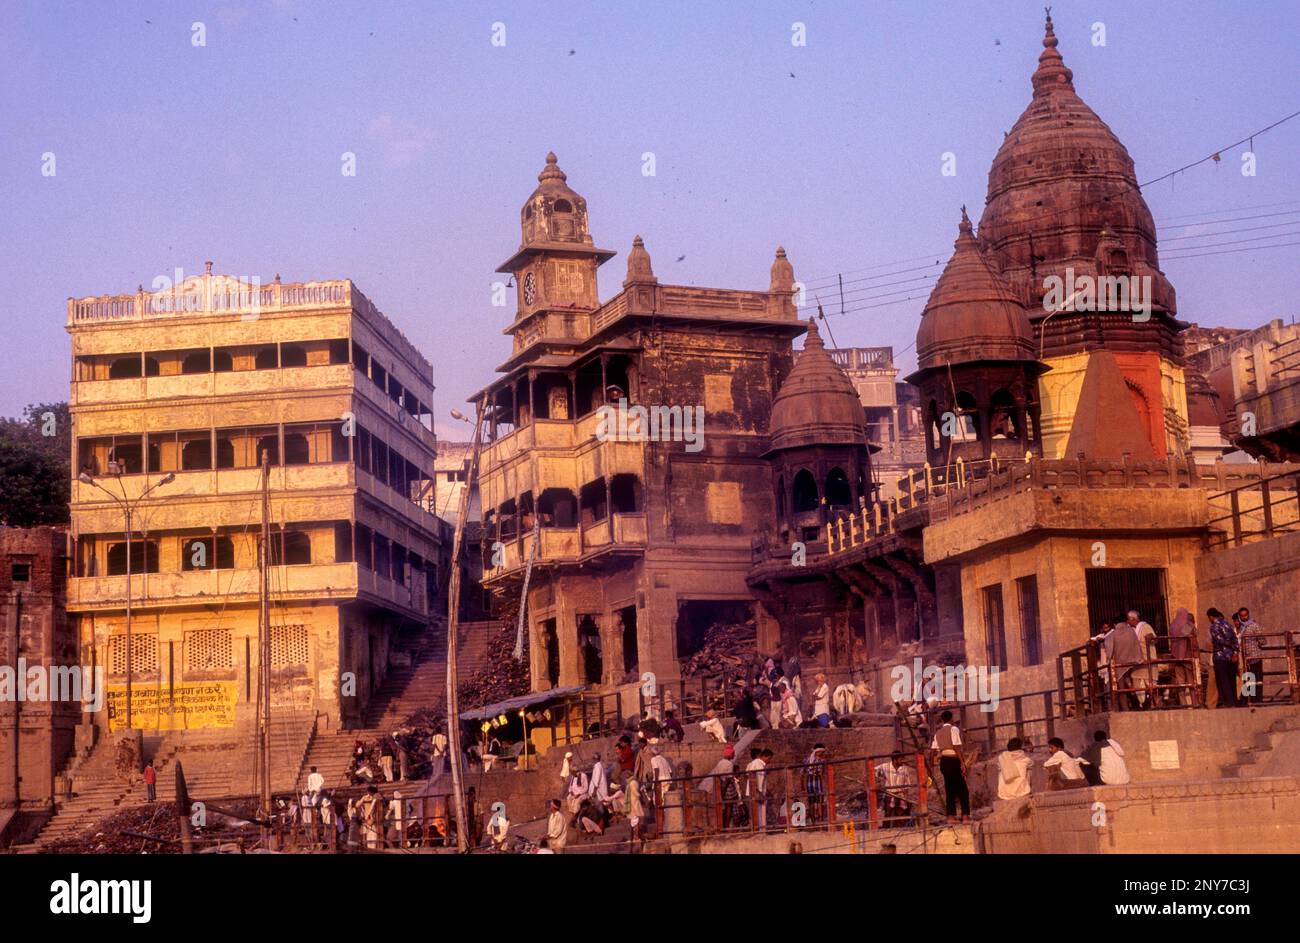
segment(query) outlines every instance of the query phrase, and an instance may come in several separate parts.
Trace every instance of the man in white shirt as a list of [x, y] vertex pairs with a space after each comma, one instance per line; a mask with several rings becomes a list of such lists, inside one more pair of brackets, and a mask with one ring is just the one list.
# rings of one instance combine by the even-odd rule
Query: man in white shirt
[[717, 742], [722, 743], [726, 743], [726, 735], [725, 730], [721, 722], [718, 718], [715, 710], [709, 709], [706, 713], [706, 718], [698, 723], [698, 726], [708, 734]]
[[1087, 777], [1092, 785], [1122, 785], [1130, 782], [1130, 775], [1124, 758], [1125, 754], [1120, 745], [1108, 736], [1107, 731], [1099, 730], [1094, 733], [1094, 741], [1080, 758], [1081, 762], [1087, 764], [1093, 772]]
[[311, 766], [309, 775], [307, 779], [307, 792], [315, 798], [323, 791], [324, 783], [324, 776], [318, 772], [316, 766]]
[[894, 753], [889, 762], [877, 770], [878, 787], [881, 791], [881, 802], [883, 809], [882, 828], [909, 826], [912, 818], [913, 800], [916, 795], [917, 775], [915, 769], [907, 763], [907, 757], [901, 753]]
[[1021, 739], [1013, 737], [1008, 741], [1006, 750], [998, 756], [998, 783], [997, 790], [998, 798], [1004, 800], [1016, 799], [1029, 796], [1032, 792], [1028, 773], [1034, 762], [1024, 751]]
[[941, 725], [932, 740], [931, 749], [938, 754], [940, 771], [943, 777], [947, 819], [950, 825], [957, 821], [957, 809], [960, 804], [962, 820], [969, 822], [970, 813], [970, 801], [960, 749], [962, 740], [959, 728], [953, 722], [952, 711], [946, 710], [941, 713]]
[[562, 853], [567, 844], [567, 822], [561, 808], [560, 801], [552, 798], [549, 802], [550, 813], [548, 817], [546, 845], [552, 853]]
[[1083, 772], [1079, 761], [1066, 752], [1063, 739], [1053, 737], [1048, 742], [1049, 757], [1044, 764], [1044, 768], [1048, 775], [1047, 788], [1052, 791], [1086, 786]]
[[813, 716], [819, 726], [825, 728], [829, 728], [831, 719], [830, 715], [831, 705], [830, 690], [825, 674], [820, 672], [814, 676], [815, 686], [812, 693], [813, 701]]
[[[767, 762], [764, 758], [764, 752], [757, 748], [751, 748], [751, 759], [746, 768], [746, 797], [755, 811], [755, 819], [758, 830], [765, 831], [766, 827], [766, 772]], [[770, 751], [765, 751], [770, 755]]]

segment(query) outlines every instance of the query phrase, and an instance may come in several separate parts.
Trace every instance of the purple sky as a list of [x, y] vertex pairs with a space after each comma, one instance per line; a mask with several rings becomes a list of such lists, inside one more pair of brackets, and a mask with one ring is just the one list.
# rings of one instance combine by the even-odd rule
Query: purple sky
[[[352, 278], [434, 363], [440, 429], [464, 432], [444, 419], [506, 359], [512, 310], [489, 303], [495, 267], [519, 245], [518, 213], [550, 148], [588, 204], [595, 242], [620, 252], [602, 271], [602, 298], [619, 289], [632, 237], [642, 233], [662, 282], [764, 289], [778, 243], [830, 312], [840, 308], [834, 273], [845, 272], [850, 312], [830, 322], [838, 344], [909, 347], [936, 268], [887, 275], [948, 257], [962, 202], [978, 220], [992, 155], [1026, 104], [1043, 31], [1040, 3], [375, 3], [239, 2], [51, 3], [6, 1], [0, 41], [0, 276], [5, 287], [0, 314], [0, 414], [16, 414], [26, 402], [66, 399], [69, 370], [66, 297], [130, 291], [179, 266], [192, 275], [212, 258], [219, 273], [272, 279]], [[1295, 62], [1300, 4], [1068, 2], [1053, 7], [1060, 47], [1080, 94], [1126, 143], [1143, 182], [1205, 156], [1300, 108]], [[1300, 240], [1300, 123], [1300, 117], [1255, 140], [1257, 176], [1241, 175], [1240, 147], [1146, 191], [1160, 231], [1162, 266], [1177, 288], [1181, 318], [1202, 323], [1249, 326], [1294, 315], [1298, 247], [1258, 248]], [[339, 173], [344, 151], [357, 153], [357, 176]], [[956, 154], [957, 176], [941, 176], [941, 154]], [[206, 24], [206, 47], [190, 45], [195, 20]], [[506, 23], [506, 46], [491, 45], [493, 21]], [[655, 153], [657, 176], [642, 176], [641, 154]], [[42, 154], [55, 153], [57, 176], [41, 176]], [[806, 24], [807, 46], [790, 43], [796, 21]], [[1095, 22], [1105, 23], [1106, 46], [1091, 44]]]

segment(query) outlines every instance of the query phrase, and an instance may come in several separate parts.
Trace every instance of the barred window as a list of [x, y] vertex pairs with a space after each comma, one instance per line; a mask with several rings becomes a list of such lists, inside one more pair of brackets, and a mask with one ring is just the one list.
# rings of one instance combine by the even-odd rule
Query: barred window
[[187, 670], [199, 670], [226, 669], [234, 667], [234, 657], [233, 642], [230, 631], [222, 629], [199, 629], [185, 632], [185, 653]]
[[272, 668], [308, 664], [308, 633], [306, 625], [271, 626], [271, 664]]
[[[131, 673], [136, 674], [155, 674], [158, 670], [158, 648], [156, 635], [133, 633], [131, 639]], [[125, 675], [127, 671], [127, 636], [124, 634], [111, 636], [109, 642], [109, 663], [110, 673], [116, 675]]]

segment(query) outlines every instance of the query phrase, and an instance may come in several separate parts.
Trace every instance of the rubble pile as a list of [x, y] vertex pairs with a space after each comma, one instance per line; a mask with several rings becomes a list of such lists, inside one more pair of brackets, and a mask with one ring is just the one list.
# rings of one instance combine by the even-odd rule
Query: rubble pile
[[757, 647], [757, 632], [755, 623], [752, 619], [739, 623], [715, 623], [707, 630], [701, 648], [684, 661], [682, 669], [683, 676], [690, 677], [713, 674], [722, 674], [740, 678], [748, 673], [747, 668], [755, 660]]

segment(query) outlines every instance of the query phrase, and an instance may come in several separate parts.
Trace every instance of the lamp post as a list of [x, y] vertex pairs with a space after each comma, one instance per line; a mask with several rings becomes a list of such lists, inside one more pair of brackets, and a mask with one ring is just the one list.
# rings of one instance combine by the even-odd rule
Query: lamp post
[[[77, 480], [83, 484], [95, 487], [107, 494], [123, 510], [126, 539], [126, 651], [127, 672], [126, 695], [126, 729], [132, 728], [132, 687], [133, 675], [132, 652], [132, 580], [131, 561], [133, 518], [133, 510], [148, 494], [158, 487], [175, 481], [175, 474], [170, 472], [145, 490], [133, 501], [127, 497], [127, 493], [121, 479], [125, 469], [122, 463], [110, 461], [108, 465], [110, 475], [115, 477], [122, 492], [121, 498], [95, 480], [90, 474], [82, 471]], [[147, 570], [147, 545], [142, 558]]]

